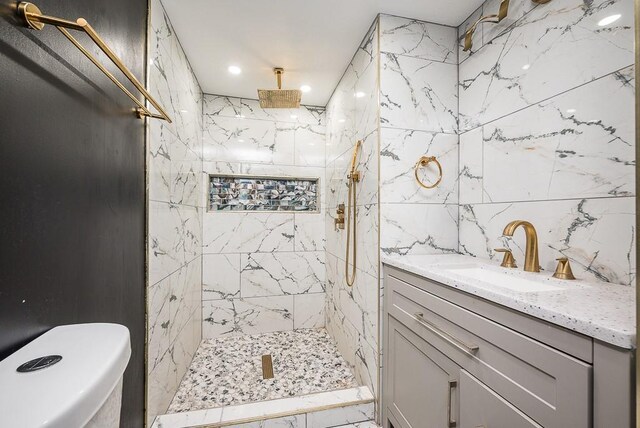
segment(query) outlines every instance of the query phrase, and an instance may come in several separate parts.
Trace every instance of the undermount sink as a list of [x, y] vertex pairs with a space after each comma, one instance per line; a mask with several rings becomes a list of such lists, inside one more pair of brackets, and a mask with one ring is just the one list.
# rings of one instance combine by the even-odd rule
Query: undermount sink
[[553, 291], [559, 291], [565, 288], [557, 284], [545, 281], [536, 281], [509, 273], [479, 266], [452, 266], [445, 269], [456, 275], [465, 277], [479, 287], [484, 288], [499, 287], [523, 293], [527, 293]]

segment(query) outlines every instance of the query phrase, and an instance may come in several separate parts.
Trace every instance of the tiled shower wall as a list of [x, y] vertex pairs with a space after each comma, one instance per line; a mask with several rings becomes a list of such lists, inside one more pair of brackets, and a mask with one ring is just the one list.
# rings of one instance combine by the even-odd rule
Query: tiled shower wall
[[[459, 85], [460, 99], [460, 251], [467, 254], [498, 259], [493, 249], [502, 245], [498, 238], [507, 222], [518, 219], [530, 220], [536, 227], [539, 235], [541, 266], [547, 271], [554, 271], [556, 258], [564, 255], [570, 258], [575, 273], [581, 278], [625, 284], [635, 284], [634, 199], [635, 142], [634, 125], [634, 6], [632, 0], [555, 0], [539, 6], [528, 0], [513, 0], [508, 20], [500, 24], [482, 24], [475, 33], [473, 54], [460, 53]], [[499, 0], [489, 0], [460, 29], [461, 36], [471, 20], [498, 10]], [[523, 264], [524, 233], [519, 232], [511, 245], [517, 260]], [[608, 26], [598, 26], [600, 19], [620, 13], [621, 19]]]
[[[379, 165], [378, 110], [378, 32], [376, 22], [365, 38], [338, 85], [327, 106], [327, 196], [326, 225], [327, 247], [327, 329], [336, 342], [341, 354], [352, 367], [358, 382], [371, 388], [376, 396], [378, 392], [378, 312], [379, 302], [378, 169]], [[353, 287], [347, 287], [345, 277], [346, 230], [335, 231], [334, 220], [338, 204], [347, 204], [348, 190], [346, 177], [350, 168], [352, 154], [357, 140], [364, 141], [358, 159], [358, 169], [361, 173], [361, 180], [357, 185], [357, 261], [358, 269]]]
[[[269, 212], [205, 211], [203, 225], [203, 337], [210, 338], [233, 334], [252, 334], [324, 326], [325, 284], [325, 248], [323, 191], [318, 212]], [[233, 174], [319, 178], [322, 187], [325, 179], [325, 108], [303, 107], [293, 110], [265, 110], [260, 108], [258, 101], [205, 94], [203, 115], [204, 135], [203, 202], [206, 206], [209, 174]]]
[[165, 412], [201, 340], [201, 311], [200, 305], [201, 283], [202, 202], [201, 193], [202, 124], [202, 93], [178, 40], [159, 0], [153, 0], [150, 5], [151, 13], [151, 27], [149, 37], [149, 87], [152, 94], [167, 110], [174, 123], [157, 120], [149, 120], [148, 163], [149, 200], [148, 223], [148, 370], [147, 421], [151, 423], [156, 415]]
[[[380, 106], [381, 126], [380, 177], [381, 253], [389, 255], [457, 253], [458, 249], [458, 144], [457, 49], [456, 44], [457, 32], [455, 28], [386, 15], [380, 15]], [[441, 184], [433, 189], [424, 189], [416, 182], [414, 166], [422, 156], [435, 156], [442, 165], [443, 173]], [[420, 179], [426, 183], [433, 183], [438, 179], [437, 168], [432, 164], [420, 170]]]

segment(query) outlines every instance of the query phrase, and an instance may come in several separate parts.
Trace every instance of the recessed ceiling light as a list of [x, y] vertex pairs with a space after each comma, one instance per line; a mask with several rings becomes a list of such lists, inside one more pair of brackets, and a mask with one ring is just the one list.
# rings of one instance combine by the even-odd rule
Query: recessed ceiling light
[[526, 64], [522, 66], [523, 71], [524, 70], [528, 70], [530, 68], [530, 64]]
[[621, 14], [615, 14], [604, 18], [598, 22], [598, 25], [601, 26], [606, 26], [611, 24], [621, 18]]
[[363, 92], [356, 92], [355, 95], [356, 98], [361, 98], [365, 96], [366, 94]]
[[311, 87], [308, 85], [302, 85], [300, 88], [300, 90], [304, 93], [310, 92], [311, 91]]
[[347, 121], [344, 119], [339, 119], [339, 123], [344, 123]]
[[232, 75], [237, 75], [241, 74], [242, 71], [240, 67], [232, 65], [233, 66], [229, 66], [228, 69], [229, 73], [234, 74]]

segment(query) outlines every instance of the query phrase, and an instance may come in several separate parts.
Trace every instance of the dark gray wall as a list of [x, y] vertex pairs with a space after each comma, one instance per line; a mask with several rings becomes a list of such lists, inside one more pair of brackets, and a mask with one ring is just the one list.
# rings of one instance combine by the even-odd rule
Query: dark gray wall
[[[49, 26], [42, 31], [25, 30], [12, 19], [16, 3], [0, 0], [0, 360], [54, 325], [90, 322], [111, 322], [124, 324], [130, 329], [133, 353], [125, 376], [122, 427], [142, 427], [144, 402], [145, 276], [145, 213], [144, 123], [131, 113], [133, 104], [54, 28]], [[146, 44], [147, 0], [37, 0], [36, 4], [47, 14], [72, 19], [84, 16], [138, 77], [143, 82]], [[94, 52], [98, 52], [83, 34], [78, 36]]]

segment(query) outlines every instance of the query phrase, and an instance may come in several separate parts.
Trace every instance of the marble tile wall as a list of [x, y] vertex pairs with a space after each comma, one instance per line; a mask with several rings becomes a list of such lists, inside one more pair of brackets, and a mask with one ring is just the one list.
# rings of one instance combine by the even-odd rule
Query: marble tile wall
[[201, 340], [201, 293], [202, 215], [204, 207], [201, 202], [202, 138], [202, 92], [160, 1], [154, 0], [150, 3], [151, 17], [149, 63], [149, 87], [152, 94], [167, 110], [174, 123], [155, 120], [149, 121], [148, 164], [148, 196], [149, 200], [148, 221], [148, 326], [147, 421], [148, 427], [157, 415], [165, 412], [175, 393]]
[[[431, 254], [454, 253], [458, 251], [458, 95], [457, 87], [458, 71], [457, 28], [387, 15], [380, 15], [380, 94], [381, 135], [380, 164], [380, 246], [383, 254]], [[436, 156], [443, 169], [442, 183], [434, 189], [424, 189], [416, 182], [414, 167], [420, 156]], [[438, 177], [437, 168], [432, 165], [420, 171], [420, 177], [424, 182], [433, 183]]]
[[[326, 209], [327, 307], [326, 321], [327, 329], [337, 344], [342, 355], [351, 366], [359, 383], [367, 386], [378, 396], [378, 375], [379, 359], [378, 355], [379, 255], [378, 226], [379, 222], [378, 203], [379, 134], [378, 27], [376, 20], [352, 59], [327, 106], [327, 205]], [[347, 176], [356, 140], [363, 140], [357, 168], [361, 173], [361, 181], [356, 185], [357, 233], [357, 272], [353, 287], [347, 286], [345, 278], [346, 230], [337, 231], [333, 226], [338, 204], [347, 204], [348, 192]]]
[[[460, 251], [480, 257], [498, 258], [493, 249], [506, 243], [499, 238], [505, 225], [515, 219], [530, 220], [538, 229], [542, 269], [555, 270], [555, 258], [563, 255], [570, 258], [577, 276], [581, 278], [632, 285], [636, 276], [634, 231], [635, 215], [634, 202], [635, 141], [634, 92], [633, 0], [555, 0], [539, 6], [528, 0], [514, 0], [508, 19], [499, 24], [483, 24], [475, 34], [472, 55], [460, 55]], [[524, 238], [520, 232], [508, 242], [519, 262], [523, 263]], [[489, 0], [473, 16], [497, 10], [499, 1]], [[606, 27], [598, 24], [600, 19], [620, 13], [621, 18]], [[463, 34], [472, 17], [458, 29]]]
[[[324, 326], [325, 280], [324, 186], [325, 178], [325, 108], [303, 106], [299, 109], [261, 109], [257, 100], [242, 99], [205, 94], [203, 114], [203, 183], [208, 183], [210, 174], [233, 174], [319, 178], [319, 212], [247, 212], [205, 211], [203, 223], [203, 276], [202, 285], [203, 337], [208, 338], [230, 335], [253, 334]], [[208, 206], [208, 184], [201, 197], [204, 206]]]

